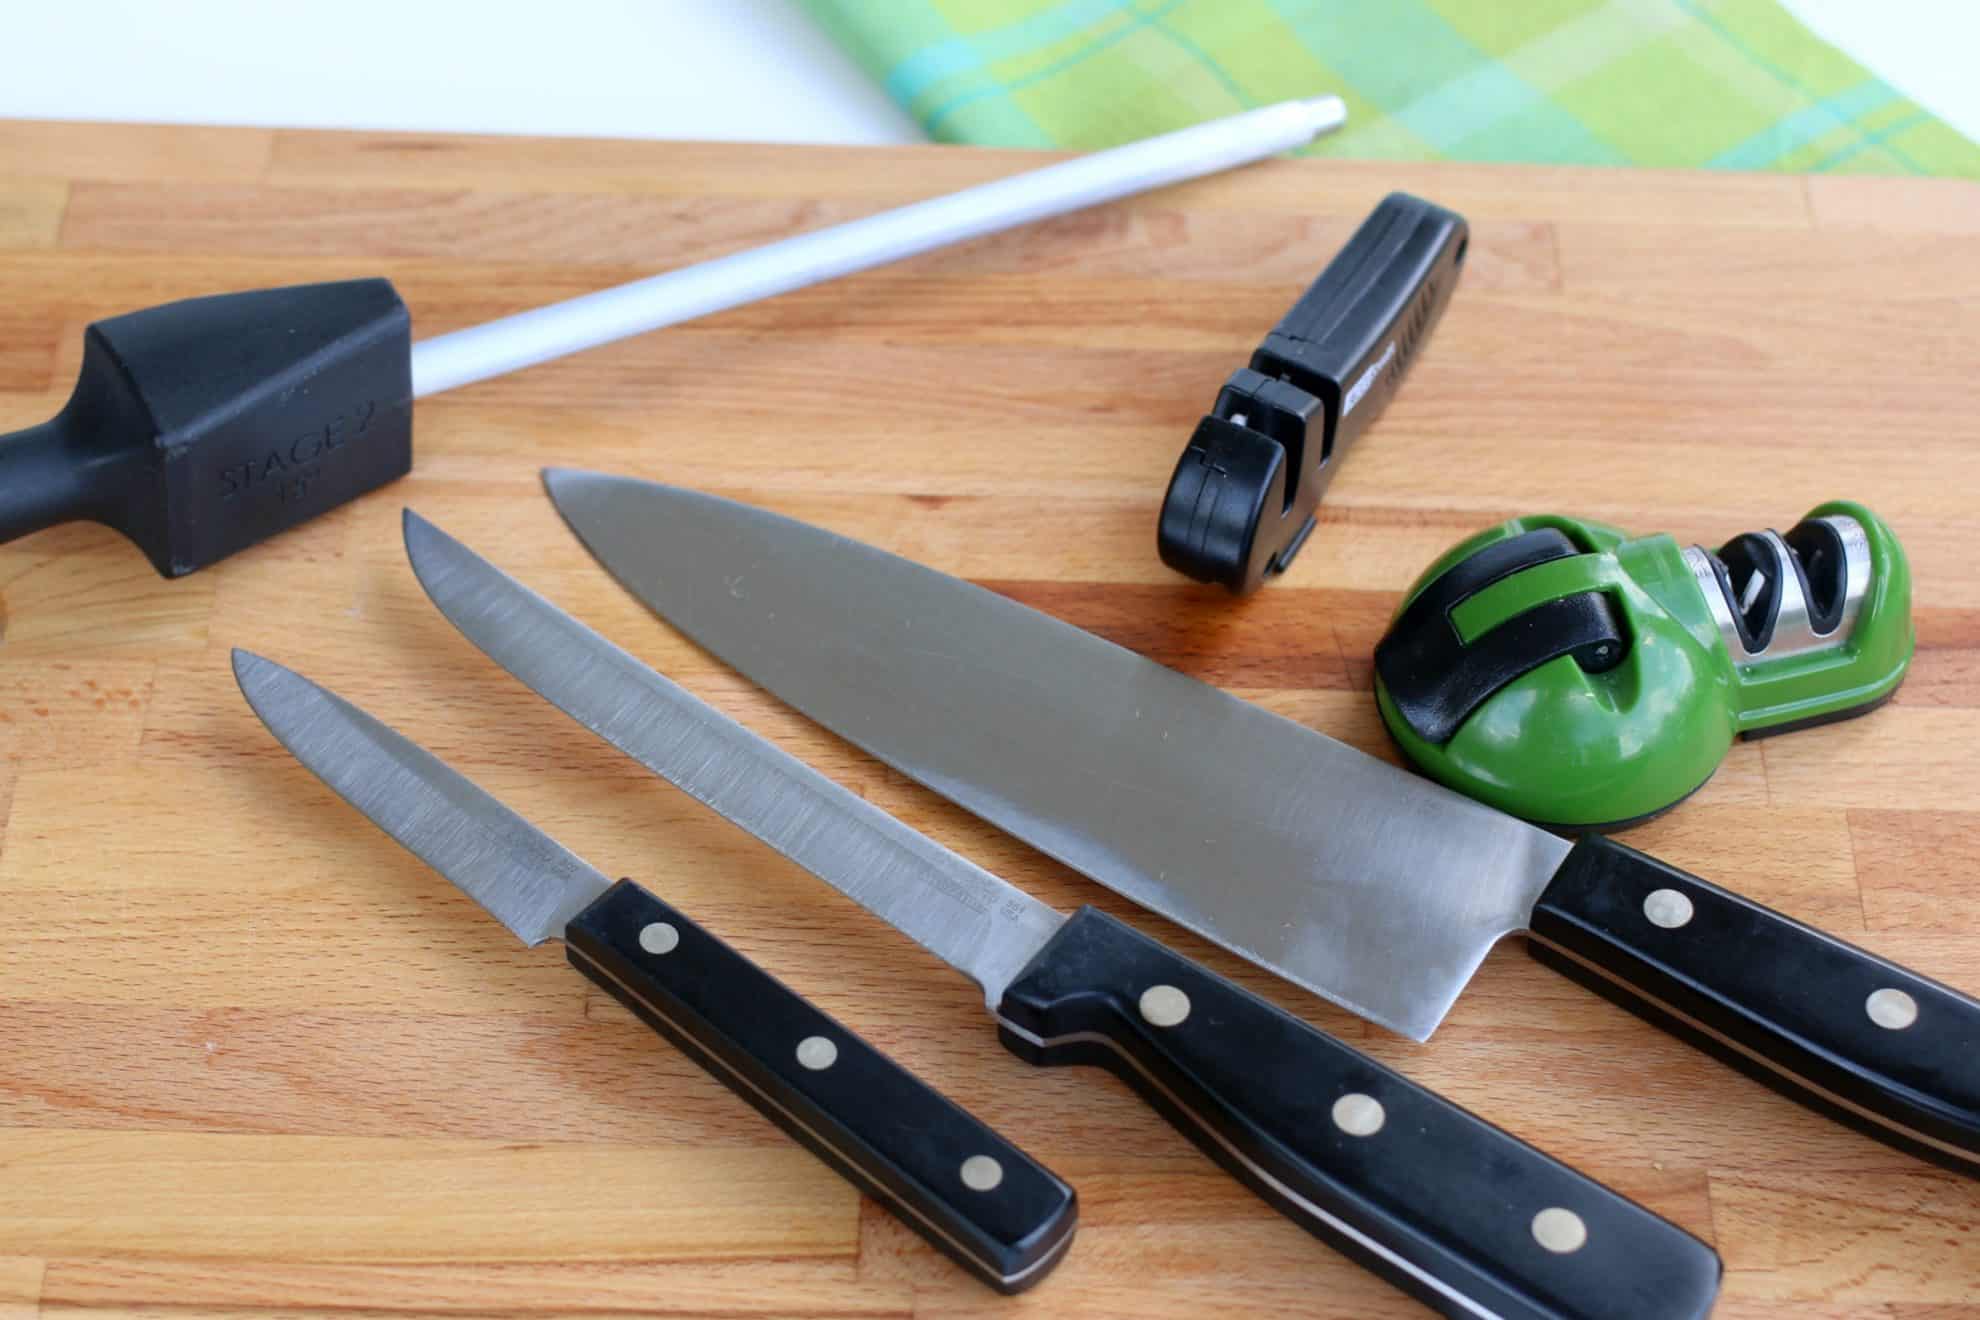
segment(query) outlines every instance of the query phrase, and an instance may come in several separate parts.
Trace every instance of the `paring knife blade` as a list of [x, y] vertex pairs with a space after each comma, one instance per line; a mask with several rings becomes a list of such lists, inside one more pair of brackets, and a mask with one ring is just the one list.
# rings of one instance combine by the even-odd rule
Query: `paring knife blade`
[[1036, 848], [1271, 970], [1400, 1033], [1425, 1040], [1496, 939], [1524, 928], [1536, 957], [1803, 1103], [1894, 1145], [1970, 1174], [1980, 1172], [1980, 1006], [1973, 999], [1621, 845], [1597, 838], [1570, 843], [1001, 596], [860, 543], [756, 508], [659, 484], [559, 468], [544, 475], [552, 500], [582, 541], [633, 594], [696, 642], [820, 724]]
[[1114, 1072], [1220, 1163], [1296, 1222], [1445, 1314], [1472, 1317], [1690, 1317], [1708, 1312], [1720, 1277], [1716, 1253], [1676, 1227], [1108, 916], [1086, 907], [1068, 918], [908, 827], [724, 716], [408, 511], [405, 540], [415, 572], [438, 608], [476, 645], [585, 727], [907, 934], [982, 985], [1006, 1046], [1033, 1064], [1095, 1063]]
[[1017, 1292], [1039, 1281], [1063, 1256], [1077, 1226], [1077, 1199], [1064, 1181], [672, 907], [634, 883], [610, 880], [460, 774], [339, 696], [270, 661], [238, 649], [233, 654], [235, 676], [252, 709], [299, 761], [387, 833], [463, 890], [529, 945], [562, 937], [570, 962], [713, 1075], [934, 1245], [999, 1291]]

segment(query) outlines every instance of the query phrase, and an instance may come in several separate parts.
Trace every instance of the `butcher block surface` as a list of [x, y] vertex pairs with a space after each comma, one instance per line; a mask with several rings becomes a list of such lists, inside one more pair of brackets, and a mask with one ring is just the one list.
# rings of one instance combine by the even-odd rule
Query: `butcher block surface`
[[[1420, 1308], [1267, 1209], [1103, 1073], [1029, 1068], [1000, 1048], [974, 985], [572, 724], [477, 653], [424, 599], [402, 555], [399, 512], [410, 505], [708, 700], [910, 823], [1064, 910], [1089, 901], [1128, 920], [1678, 1222], [1723, 1253], [1725, 1318], [1980, 1318], [1980, 1187], [1816, 1117], [1501, 945], [1428, 1045], [1399, 1039], [1249, 967], [984, 826], [781, 707], [642, 610], [584, 553], [539, 489], [538, 468], [564, 464], [667, 480], [773, 508], [979, 582], [1386, 758], [1369, 657], [1400, 592], [1442, 547], [1512, 514], [1560, 511], [1712, 545], [1840, 496], [1862, 500], [1895, 525], [1915, 569], [1917, 662], [1894, 702], [1864, 719], [1737, 747], [1704, 790], [1627, 841], [1972, 993], [1980, 971], [1980, 187], [1953, 182], [1283, 160], [1038, 225], [420, 402], [411, 477], [190, 578], [166, 582], [116, 533], [77, 524], [0, 548], [0, 1316], [594, 1315], [740, 1316], [1413, 1317]], [[0, 122], [0, 431], [43, 420], [67, 397], [90, 320], [196, 293], [371, 275], [394, 280], [422, 337], [1024, 169], [1043, 157], [960, 147], [824, 149]], [[639, 879], [1013, 1138], [1078, 1187], [1084, 1222], [1064, 1264], [1031, 1294], [1004, 1300], [973, 1282], [567, 967], [555, 944], [529, 950], [294, 763], [242, 703], [227, 666], [236, 645], [296, 667], [424, 744], [608, 873]], [[1179, 451], [1221, 384], [1379, 199], [1400, 188], [1466, 214], [1474, 231], [1464, 278], [1398, 399], [1346, 459], [1292, 571], [1246, 601], [1174, 577], [1155, 556], [1155, 513]]]

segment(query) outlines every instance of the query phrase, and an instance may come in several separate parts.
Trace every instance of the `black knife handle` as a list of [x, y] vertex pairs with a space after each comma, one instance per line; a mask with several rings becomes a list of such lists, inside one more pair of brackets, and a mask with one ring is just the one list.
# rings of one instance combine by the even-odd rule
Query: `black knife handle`
[[1711, 1247], [1661, 1218], [1109, 916], [1083, 907], [1019, 975], [997, 1007], [1006, 1046], [1033, 1064], [1095, 1064], [1116, 1073], [1215, 1160], [1306, 1229], [1433, 1308], [1448, 1315], [1526, 1320], [1669, 1320], [1706, 1315], [1717, 1291], [1721, 1263]]
[[743, 956], [637, 885], [622, 879], [570, 923], [565, 934], [568, 960], [714, 1076], [924, 1238], [999, 1291], [1013, 1294], [1035, 1284], [1061, 1259], [1078, 1222], [1074, 1189], [968, 1112], [944, 1097]]
[[1590, 835], [1576, 844], [1543, 893], [1531, 919], [1532, 955], [1639, 1015], [1720, 1057], [1789, 1097], [1896, 1147], [1968, 1175], [1980, 1175], [1980, 1002], [1612, 840]]

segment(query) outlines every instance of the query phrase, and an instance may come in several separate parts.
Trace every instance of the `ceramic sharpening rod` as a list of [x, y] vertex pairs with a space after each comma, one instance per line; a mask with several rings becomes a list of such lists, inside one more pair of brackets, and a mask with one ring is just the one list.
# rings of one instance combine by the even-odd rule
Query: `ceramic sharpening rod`
[[168, 578], [187, 574], [403, 475], [410, 467], [413, 399], [998, 231], [1242, 165], [1304, 144], [1344, 123], [1346, 109], [1336, 96], [1277, 104], [1089, 155], [415, 343], [406, 306], [387, 279], [368, 279], [196, 297], [89, 325], [76, 391], [56, 418], [0, 439], [0, 543], [72, 520], [97, 520], [126, 534]]

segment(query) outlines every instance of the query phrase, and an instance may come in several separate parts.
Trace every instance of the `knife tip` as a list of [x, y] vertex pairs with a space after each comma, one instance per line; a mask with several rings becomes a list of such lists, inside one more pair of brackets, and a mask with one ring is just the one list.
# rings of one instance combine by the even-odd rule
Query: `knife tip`
[[245, 684], [247, 674], [257, 667], [271, 663], [264, 658], [243, 648], [235, 647], [230, 650], [231, 667], [238, 683]]
[[241, 695], [265, 724], [268, 719], [257, 694], [265, 692], [272, 684], [299, 677], [281, 665], [246, 649], [235, 646], [230, 652], [231, 668]]
[[408, 506], [402, 510], [402, 535], [408, 557], [417, 575], [419, 571], [423, 546], [452, 539], [435, 524]]
[[546, 491], [554, 503], [561, 504], [580, 487], [588, 483], [606, 480], [605, 474], [589, 470], [570, 467], [551, 466], [540, 469], [540, 478]]

